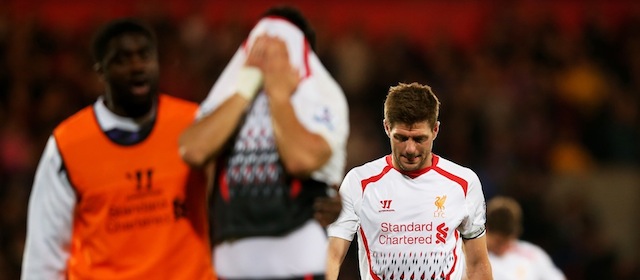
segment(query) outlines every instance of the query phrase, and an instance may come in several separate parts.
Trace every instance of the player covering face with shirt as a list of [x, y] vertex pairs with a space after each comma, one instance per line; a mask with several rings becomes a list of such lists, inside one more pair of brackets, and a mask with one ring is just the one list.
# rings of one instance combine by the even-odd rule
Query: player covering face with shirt
[[298, 9], [287, 6], [277, 6], [270, 9], [258, 21], [227, 65], [202, 104], [198, 121], [184, 132], [180, 140], [183, 159], [195, 167], [215, 167], [211, 181], [210, 216], [215, 267], [219, 277], [228, 279], [324, 279], [327, 238], [322, 225], [335, 219], [326, 219], [333, 212], [321, 206], [323, 200], [329, 201], [326, 187], [339, 184], [343, 176], [349, 127], [347, 102], [343, 91], [324, 66], [313, 50], [314, 33]]

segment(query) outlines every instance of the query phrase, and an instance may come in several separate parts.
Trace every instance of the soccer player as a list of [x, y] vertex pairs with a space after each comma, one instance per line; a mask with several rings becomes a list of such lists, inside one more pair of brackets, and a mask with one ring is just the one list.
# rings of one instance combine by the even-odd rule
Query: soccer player
[[315, 37], [307, 21], [296, 9], [289, 7], [276, 7], [266, 12], [233, 57], [201, 106], [202, 113], [198, 122], [185, 131], [181, 140], [182, 157], [193, 166], [202, 166], [214, 161], [215, 167], [211, 204], [211, 213], [215, 267], [219, 277], [225, 279], [324, 279], [325, 265], [328, 240], [324, 228], [313, 217], [315, 198], [326, 196], [328, 186], [339, 184], [344, 172], [348, 131], [348, 108], [343, 91], [330, 75], [313, 51]]
[[211, 263], [210, 245], [208, 241], [204, 181], [183, 162], [178, 152], [178, 139], [181, 132], [194, 121], [198, 105], [163, 94], [158, 92], [159, 70], [156, 36], [146, 25], [132, 19], [122, 19], [110, 22], [96, 34], [92, 47], [96, 70], [104, 85], [104, 94], [94, 104], [83, 109], [58, 125], [49, 139], [38, 166], [29, 203], [27, 233], [21, 279], [215, 279]]
[[517, 201], [512, 198], [503, 196], [496, 196], [489, 201], [487, 205], [487, 244], [489, 253], [489, 257], [493, 270], [493, 275], [495, 280], [564, 280], [566, 276], [554, 264], [552, 260], [544, 250], [535, 244], [519, 239], [522, 229], [522, 211], [520, 206]]
[[486, 248], [484, 196], [479, 179], [473, 171], [434, 154], [432, 148], [440, 128], [438, 117], [440, 102], [429, 86], [414, 83], [408, 84], [401, 83], [390, 88], [384, 104], [384, 129], [390, 140], [391, 154], [352, 169], [348, 172], [339, 189], [343, 202], [343, 209], [338, 219], [327, 228], [330, 237], [327, 267], [327, 279], [337, 279], [341, 264], [356, 233], [358, 237], [360, 274], [362, 279], [464, 279], [491, 279], [491, 269]]

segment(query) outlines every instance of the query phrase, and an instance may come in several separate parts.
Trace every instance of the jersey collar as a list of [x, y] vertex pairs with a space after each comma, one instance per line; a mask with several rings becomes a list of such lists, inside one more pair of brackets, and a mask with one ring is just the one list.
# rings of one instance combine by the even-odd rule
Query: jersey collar
[[402, 174], [407, 176], [413, 179], [420, 176], [421, 175], [436, 167], [439, 160], [439, 158], [436, 154], [432, 154], [432, 163], [431, 165], [419, 170], [411, 171], [403, 171], [395, 168], [392, 163], [392, 158], [391, 154], [386, 156], [386, 161], [388, 165]]
[[[147, 124], [153, 122], [148, 119], [138, 120], [126, 117], [120, 116], [110, 111], [104, 103], [104, 97], [100, 96], [94, 104], [94, 109], [98, 122], [100, 126], [103, 131], [108, 131], [113, 129], [117, 129], [130, 132], [135, 132], [140, 131], [143, 126]], [[154, 103], [152, 116], [155, 116], [156, 105]]]

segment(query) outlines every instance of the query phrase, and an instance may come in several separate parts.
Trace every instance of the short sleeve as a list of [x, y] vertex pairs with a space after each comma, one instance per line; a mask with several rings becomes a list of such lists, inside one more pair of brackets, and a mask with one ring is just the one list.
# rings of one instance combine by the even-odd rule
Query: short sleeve
[[466, 218], [464, 219], [459, 228], [462, 238], [467, 239], [473, 239], [481, 236], [485, 233], [486, 215], [486, 205], [481, 183], [477, 175], [472, 171], [468, 169], [469, 173], [469, 186], [465, 201], [465, 206], [467, 214]]
[[361, 197], [359, 191], [358, 184], [353, 172], [349, 172], [346, 176], [341, 185], [339, 191], [342, 201], [342, 210], [337, 220], [328, 227], [328, 236], [336, 237], [351, 241], [353, 240], [355, 234], [359, 228], [360, 223], [359, 218], [356, 213], [356, 209], [357, 199]]

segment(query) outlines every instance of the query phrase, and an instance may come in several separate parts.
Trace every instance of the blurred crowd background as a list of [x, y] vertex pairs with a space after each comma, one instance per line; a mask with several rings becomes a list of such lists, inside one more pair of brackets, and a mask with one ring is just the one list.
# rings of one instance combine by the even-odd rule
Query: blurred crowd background
[[[513, 196], [523, 205], [525, 217], [523, 238], [542, 246], [570, 279], [640, 279], [640, 220], [635, 216], [640, 210], [640, 4], [635, 1], [489, 1], [475, 0], [444, 1], [355, 0], [293, 1], [139, 1], [3, 0], [0, 5], [0, 279], [18, 279], [24, 242], [27, 204], [35, 169], [47, 138], [58, 123], [99, 96], [103, 88], [92, 68], [89, 46], [94, 30], [108, 19], [123, 16], [137, 16], [153, 24], [160, 39], [161, 89], [169, 94], [200, 102], [261, 13], [272, 4], [287, 3], [298, 7], [315, 27], [318, 37], [317, 53], [345, 90], [350, 105], [351, 131], [348, 149], [348, 169], [391, 152], [382, 125], [382, 103], [389, 87], [401, 82], [421, 82], [431, 86], [442, 101], [441, 128], [434, 152], [476, 170], [481, 179], [487, 199], [499, 193]], [[357, 279], [355, 246], [351, 249], [342, 272], [343, 279]]]

